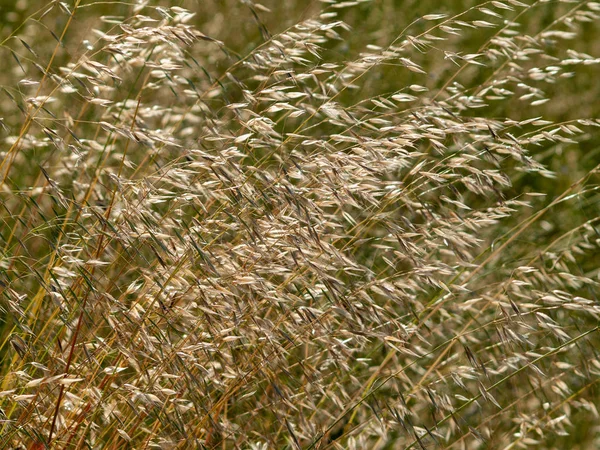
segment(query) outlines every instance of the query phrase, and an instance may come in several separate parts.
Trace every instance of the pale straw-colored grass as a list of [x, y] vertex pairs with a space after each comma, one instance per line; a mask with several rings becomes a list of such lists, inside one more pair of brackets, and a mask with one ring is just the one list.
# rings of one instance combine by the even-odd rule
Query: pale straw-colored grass
[[[76, 0], [29, 7], [19, 26], [1, 36], [6, 69], [0, 76], [5, 94], [2, 100], [0, 307], [3, 313], [0, 391], [0, 448], [322, 449], [459, 448], [591, 448], [599, 444], [599, 258], [598, 127], [596, 97], [577, 90], [576, 79], [597, 79], [600, 55], [588, 54], [587, 36], [597, 37], [600, 4], [588, 1], [488, 1], [443, 14], [432, 10], [414, 20], [399, 17], [372, 33], [352, 31], [389, 7], [389, 2], [331, 1], [288, 7], [301, 18], [286, 29], [266, 7], [249, 1], [171, 6], [148, 1], [113, 7]], [[565, 176], [556, 162], [565, 154], [576, 155]]]

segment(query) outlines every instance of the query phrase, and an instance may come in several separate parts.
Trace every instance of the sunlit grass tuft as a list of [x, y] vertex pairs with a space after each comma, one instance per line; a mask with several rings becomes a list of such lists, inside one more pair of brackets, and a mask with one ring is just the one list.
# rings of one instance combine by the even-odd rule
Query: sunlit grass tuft
[[268, 8], [250, 1], [156, 6], [159, 2], [107, 4], [55, 1], [39, 9], [20, 1], [2, 33], [1, 52], [9, 66], [2, 74], [0, 277], [1, 307], [0, 448], [307, 448], [589, 448], [598, 444], [599, 223], [597, 85], [597, 44], [598, 3], [586, 1], [491, 1], [389, 21], [390, 1], [333, 1]]

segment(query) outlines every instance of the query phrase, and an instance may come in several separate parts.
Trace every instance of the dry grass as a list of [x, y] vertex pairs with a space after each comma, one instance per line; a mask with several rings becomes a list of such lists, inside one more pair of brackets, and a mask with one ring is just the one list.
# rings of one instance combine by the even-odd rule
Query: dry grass
[[[459, 448], [589, 448], [600, 445], [598, 412], [600, 243], [598, 126], [595, 91], [578, 92], [577, 77], [597, 79], [599, 58], [580, 48], [600, 17], [600, 4], [588, 1], [486, 1], [449, 14], [428, 13], [372, 34], [354, 34], [344, 20], [358, 20], [368, 6], [377, 14], [378, 1], [325, 1], [288, 9], [301, 18], [284, 31], [273, 30], [275, 13], [249, 1], [227, 4], [232, 23], [249, 22], [214, 38], [229, 16], [201, 19], [203, 1], [188, 7], [116, 4], [114, 16], [102, 15], [106, 5], [76, 0], [28, 8], [11, 33], [4, 32], [1, 51], [10, 66], [0, 76], [4, 92], [2, 102], [0, 307], [3, 312], [0, 390], [0, 448], [322, 449]], [[252, 29], [262, 40], [252, 49], [236, 29]], [[565, 154], [577, 155], [564, 176], [557, 164]], [[569, 88], [580, 95], [574, 104]]]

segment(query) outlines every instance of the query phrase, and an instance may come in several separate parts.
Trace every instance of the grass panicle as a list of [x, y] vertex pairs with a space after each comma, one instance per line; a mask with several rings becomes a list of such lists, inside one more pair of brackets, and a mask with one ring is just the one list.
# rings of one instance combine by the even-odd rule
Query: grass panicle
[[600, 445], [599, 395], [600, 233], [598, 64], [600, 3], [583, 0], [450, 2], [439, 9], [431, 2], [354, 1], [266, 2], [242, 1], [20, 2], [4, 16], [0, 45], [6, 68], [0, 74], [0, 221], [0, 448], [189, 449], [591, 448]]

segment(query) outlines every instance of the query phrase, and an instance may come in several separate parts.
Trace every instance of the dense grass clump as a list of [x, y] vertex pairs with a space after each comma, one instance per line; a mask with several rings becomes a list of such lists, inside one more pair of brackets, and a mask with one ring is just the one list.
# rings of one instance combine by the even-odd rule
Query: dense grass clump
[[600, 83], [600, 3], [580, 0], [448, 2], [440, 10], [430, 1], [234, 1], [38, 2], [21, 0], [2, 12], [0, 98], [0, 448], [189, 449], [595, 448], [600, 445], [600, 355], [600, 176]]

